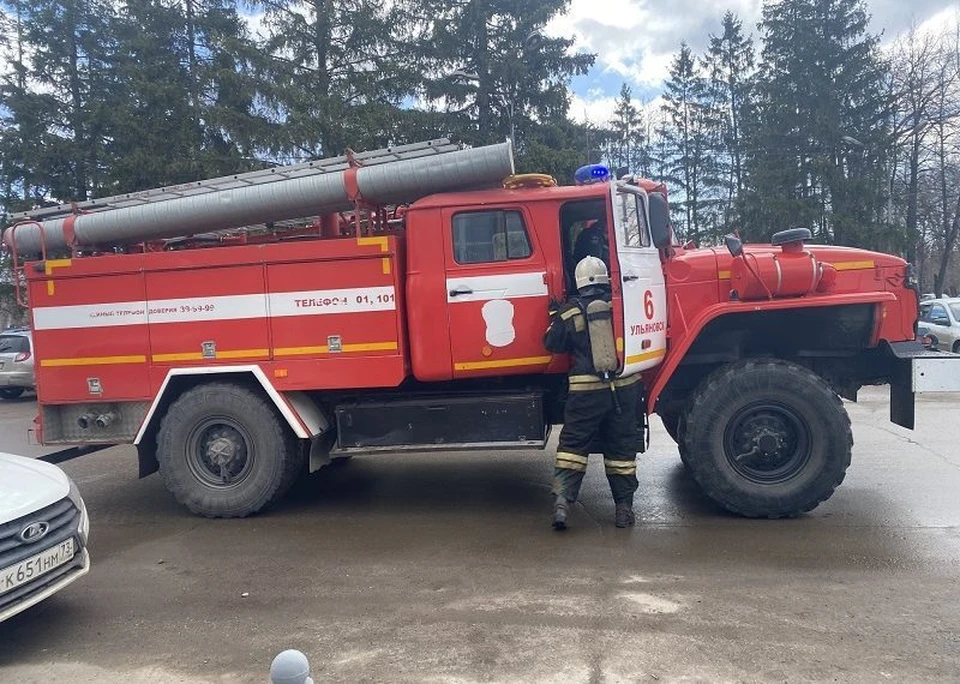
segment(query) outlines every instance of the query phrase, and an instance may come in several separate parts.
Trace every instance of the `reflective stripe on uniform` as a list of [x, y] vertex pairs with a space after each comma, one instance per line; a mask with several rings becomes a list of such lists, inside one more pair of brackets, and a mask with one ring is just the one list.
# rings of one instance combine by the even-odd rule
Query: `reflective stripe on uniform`
[[608, 459], [604, 458], [605, 473], [609, 475], [636, 475], [636, 462], [633, 460], [618, 460]]
[[567, 452], [557, 452], [556, 465], [557, 468], [586, 472], [588, 460], [587, 456], [583, 456]]
[[[603, 389], [610, 390], [610, 384], [600, 381], [596, 376], [590, 375], [575, 375], [569, 377], [569, 391], [573, 392], [592, 391]], [[618, 379], [613, 382], [614, 387], [618, 388], [631, 385], [641, 380], [641, 376], [638, 374], [633, 376]]]
[[572, 319], [573, 324], [576, 332], [582, 332], [586, 326], [583, 315], [579, 308], [572, 308], [560, 313], [560, 318], [565, 321]]

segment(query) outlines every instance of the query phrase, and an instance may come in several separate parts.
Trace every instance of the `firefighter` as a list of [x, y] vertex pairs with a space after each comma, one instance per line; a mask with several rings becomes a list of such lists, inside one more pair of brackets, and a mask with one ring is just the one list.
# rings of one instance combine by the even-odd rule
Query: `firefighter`
[[573, 254], [573, 263], [578, 264], [589, 255], [603, 260], [604, 264], [608, 264], [609, 250], [605, 217], [601, 216], [581, 231], [575, 242]]
[[634, 525], [633, 498], [638, 485], [635, 458], [641, 447], [642, 385], [639, 375], [626, 378], [617, 378], [619, 364], [613, 332], [610, 280], [606, 266], [598, 257], [588, 256], [576, 265], [575, 276], [578, 293], [562, 305], [552, 301], [550, 308], [551, 321], [543, 343], [551, 353], [570, 353], [569, 392], [566, 403], [564, 425], [559, 439], [553, 489], [555, 496], [553, 526], [555, 530], [565, 530], [569, 507], [577, 499], [591, 451], [602, 451], [606, 473], [615, 504], [615, 523], [618, 528]]

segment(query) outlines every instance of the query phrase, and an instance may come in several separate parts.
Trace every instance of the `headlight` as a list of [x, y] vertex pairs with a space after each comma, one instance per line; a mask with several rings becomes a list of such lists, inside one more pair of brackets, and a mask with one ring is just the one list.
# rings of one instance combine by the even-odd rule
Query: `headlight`
[[78, 531], [82, 544], [86, 547], [89, 533], [89, 519], [87, 510], [85, 504], [75, 483], [71, 478], [68, 496], [71, 501], [78, 509], [81, 515]]

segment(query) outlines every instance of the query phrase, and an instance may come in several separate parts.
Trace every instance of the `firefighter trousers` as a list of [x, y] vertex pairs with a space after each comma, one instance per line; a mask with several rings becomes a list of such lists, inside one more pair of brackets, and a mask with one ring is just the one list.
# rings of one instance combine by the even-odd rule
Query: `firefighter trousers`
[[638, 377], [618, 381], [615, 402], [614, 391], [608, 386], [599, 389], [597, 382], [577, 384], [572, 377], [565, 408], [565, 421], [559, 438], [553, 490], [555, 495], [562, 495], [571, 502], [576, 501], [586, 471], [589, 453], [598, 451], [603, 454], [605, 470], [615, 503], [630, 503], [638, 486], [636, 471], [636, 456], [642, 445], [641, 412], [642, 385]]

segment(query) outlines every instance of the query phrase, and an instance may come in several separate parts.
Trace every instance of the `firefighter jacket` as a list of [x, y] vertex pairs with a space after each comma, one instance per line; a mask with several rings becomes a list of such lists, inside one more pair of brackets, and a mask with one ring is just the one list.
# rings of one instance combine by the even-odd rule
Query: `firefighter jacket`
[[606, 293], [599, 293], [592, 296], [576, 296], [569, 298], [562, 306], [550, 308], [550, 324], [544, 337], [544, 345], [547, 350], [556, 354], [566, 353], [571, 355], [570, 376], [596, 376], [587, 325], [586, 311], [588, 304], [595, 299], [602, 299], [609, 302], [611, 297]]

